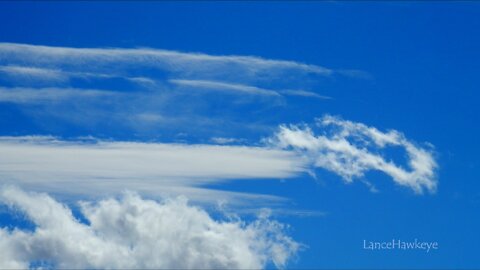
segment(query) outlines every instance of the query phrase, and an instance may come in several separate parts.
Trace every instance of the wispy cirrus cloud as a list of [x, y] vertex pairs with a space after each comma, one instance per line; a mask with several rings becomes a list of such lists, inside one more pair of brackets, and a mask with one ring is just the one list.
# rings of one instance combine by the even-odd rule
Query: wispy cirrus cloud
[[[269, 127], [257, 113], [269, 114], [275, 108], [284, 107], [292, 96], [315, 99], [328, 99], [329, 97], [310, 91], [308, 87], [299, 89], [289, 89], [291, 85], [303, 84], [304, 78], [333, 76], [334, 72], [329, 68], [292, 61], [268, 59], [252, 56], [225, 56], [142, 48], [125, 49], [119, 48], [78, 48], [45, 46], [10, 43], [0, 43], [0, 82], [3, 86], [0, 95], [0, 102], [15, 103], [21, 111], [47, 130], [54, 131], [58, 123], [72, 125], [91, 132], [99, 130], [98, 122], [110, 122], [111, 131], [117, 133], [131, 132], [145, 134], [157, 132], [168, 133], [193, 133], [192, 129], [199, 131], [206, 128], [214, 133], [207, 137], [230, 136], [234, 134], [221, 134], [233, 130], [248, 133], [251, 125]], [[233, 113], [248, 107], [248, 112], [255, 113], [255, 123], [230, 118]], [[218, 127], [227, 125], [232, 126], [222, 131]], [[34, 108], [28, 104], [42, 105]], [[78, 97], [83, 102], [75, 102]], [[208, 123], [203, 126], [195, 123]], [[216, 112], [221, 107], [223, 112]]]
[[0, 43], [0, 63], [12, 65], [19, 64], [32, 66], [53, 67], [68, 71], [83, 71], [87, 70], [92, 71], [108, 70], [112, 72], [132, 72], [138, 67], [148, 68], [192, 78], [227, 78], [234, 81], [255, 81], [265, 76], [269, 79], [281, 77], [286, 74], [313, 74], [328, 76], [332, 74], [332, 70], [323, 67], [291, 61], [266, 59], [252, 56], [217, 56], [199, 53], [187, 53], [157, 49], [141, 48], [132, 49], [110, 48], [82, 48], [56, 47], [8, 43]]

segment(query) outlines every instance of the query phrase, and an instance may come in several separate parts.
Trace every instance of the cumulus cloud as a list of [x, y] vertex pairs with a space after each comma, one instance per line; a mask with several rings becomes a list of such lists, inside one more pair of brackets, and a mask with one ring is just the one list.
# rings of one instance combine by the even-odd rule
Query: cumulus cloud
[[262, 216], [250, 223], [229, 220], [217, 221], [202, 209], [190, 205], [184, 198], [168, 199], [162, 202], [144, 199], [133, 193], [127, 193], [120, 199], [107, 199], [96, 202], [80, 202], [81, 213], [88, 222], [81, 222], [74, 217], [70, 208], [45, 194], [29, 193], [13, 187], [0, 188], [0, 202], [25, 215], [25, 218], [35, 224], [35, 229], [31, 231], [16, 229], [0, 228], [0, 269], [27, 268], [35, 262], [61, 269], [99, 268], [132, 269], [232, 269], [260, 269], [272, 262], [278, 268], [283, 267], [297, 252], [301, 246], [285, 234], [285, 226]]
[[[312, 166], [329, 170], [339, 175], [347, 182], [352, 182], [354, 178], [361, 178], [368, 170], [376, 170], [381, 171], [390, 176], [397, 184], [411, 188], [419, 194], [425, 189], [433, 193], [438, 185], [435, 176], [437, 165], [431, 149], [422, 148], [410, 141], [401, 133], [394, 130], [383, 132], [375, 128], [327, 115], [317, 120], [316, 127], [320, 129], [322, 135], [316, 135], [311, 127], [305, 126], [287, 125], [280, 126], [279, 131], [266, 141], [271, 145], [281, 149], [292, 149], [301, 153], [310, 160]], [[381, 152], [388, 147], [399, 147], [405, 150], [407, 158], [408, 169], [397, 164]]]

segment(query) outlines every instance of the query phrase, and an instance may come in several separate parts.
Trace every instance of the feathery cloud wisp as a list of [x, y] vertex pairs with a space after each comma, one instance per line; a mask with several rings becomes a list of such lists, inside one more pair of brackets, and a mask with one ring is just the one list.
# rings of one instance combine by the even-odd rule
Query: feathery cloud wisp
[[[425, 189], [434, 193], [438, 184], [435, 178], [435, 172], [437, 165], [431, 151], [418, 147], [412, 142], [406, 139], [404, 135], [394, 130], [384, 133], [375, 128], [334, 117], [327, 115], [317, 121], [317, 125], [325, 131], [323, 135], [316, 136], [310, 127], [282, 126], [273, 137], [268, 139], [269, 144], [282, 149], [292, 149], [299, 152], [310, 159], [312, 166], [326, 169], [340, 175], [345, 181], [350, 182], [355, 178], [363, 177], [365, 172], [372, 170], [379, 170], [390, 176], [397, 184], [409, 187], [419, 194]], [[407, 153], [409, 170], [405, 169], [401, 166], [396, 164], [388, 158], [379, 153], [388, 146], [399, 147], [403, 148]]]

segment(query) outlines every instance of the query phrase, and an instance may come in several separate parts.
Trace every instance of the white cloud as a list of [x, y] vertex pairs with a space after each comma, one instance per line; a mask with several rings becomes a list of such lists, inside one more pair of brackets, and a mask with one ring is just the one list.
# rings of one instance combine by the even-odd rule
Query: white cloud
[[[220, 199], [231, 199], [235, 204], [235, 199], [242, 196], [238, 194], [199, 188], [204, 185], [234, 179], [284, 179], [300, 175], [304, 170], [304, 161], [293, 152], [255, 147], [239, 146], [200, 145], [95, 141], [91, 142], [60, 141], [50, 137], [0, 137], [0, 176], [3, 182], [14, 183], [24, 187], [33, 188], [37, 190], [52, 191], [63, 193], [89, 195], [101, 195], [113, 192], [120, 192], [125, 189], [133, 189], [150, 195], [185, 194], [193, 199], [214, 202]], [[257, 199], [273, 199], [267, 197], [257, 196]], [[245, 194], [252, 200], [256, 195]]]
[[[384, 133], [375, 128], [330, 116], [325, 116], [317, 121], [317, 126], [323, 129], [323, 134], [318, 136], [307, 126], [281, 126], [277, 134], [267, 140], [272, 145], [281, 149], [293, 149], [303, 154], [311, 160], [312, 166], [326, 169], [340, 175], [345, 181], [350, 182], [355, 178], [363, 177], [365, 172], [372, 170], [379, 170], [390, 176], [397, 184], [409, 187], [419, 194], [425, 189], [431, 192], [436, 190], [437, 184], [435, 173], [437, 165], [431, 151], [417, 146], [399, 132], [394, 130]], [[409, 170], [397, 164], [380, 153], [387, 147], [401, 147], [407, 152]]]
[[32, 88], [4, 88], [0, 87], [0, 102], [8, 102], [22, 104], [58, 103], [67, 100], [82, 98], [103, 98], [121, 95], [119, 93], [110, 91], [87, 89], [63, 88], [42, 88], [38, 89]]
[[158, 269], [259, 269], [271, 262], [277, 267], [282, 268], [297, 252], [300, 245], [284, 234], [284, 225], [262, 217], [250, 223], [239, 221], [216, 221], [201, 209], [188, 204], [184, 198], [170, 199], [160, 203], [152, 200], [145, 200], [134, 194], [128, 193], [121, 199], [106, 199], [95, 203], [81, 202], [81, 211], [89, 224], [79, 222], [73, 215], [69, 208], [45, 194], [29, 193], [10, 187], [0, 189], [0, 201], [21, 213], [36, 226], [35, 231], [0, 229], [0, 269], [28, 268], [32, 262], [42, 262], [59, 269], [73, 268]]

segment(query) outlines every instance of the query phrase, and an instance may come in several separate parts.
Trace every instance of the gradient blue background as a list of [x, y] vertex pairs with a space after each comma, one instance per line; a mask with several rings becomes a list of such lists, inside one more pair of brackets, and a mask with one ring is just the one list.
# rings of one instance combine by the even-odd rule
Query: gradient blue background
[[[383, 130], [396, 129], [403, 132], [407, 137], [420, 142], [427, 141], [435, 145], [438, 163], [439, 190], [436, 194], [419, 196], [407, 189], [395, 186], [387, 177], [379, 173], [370, 173], [365, 177], [377, 185], [381, 192], [372, 194], [362, 183], [346, 185], [335, 175], [319, 171], [320, 182], [307, 177], [293, 181], [235, 182], [221, 187], [233, 190], [252, 191], [289, 197], [299, 208], [326, 212], [325, 216], [307, 217], [282, 216], [280, 220], [292, 226], [291, 234], [295, 240], [309, 245], [288, 268], [479, 268], [480, 220], [479, 145], [480, 131], [480, 2], [408, 2], [302, 2], [201, 2], [77, 2], [0, 2], [0, 42], [4, 42], [73, 47], [147, 47], [222, 55], [252, 55], [266, 58], [290, 60], [323, 66], [334, 69], [357, 69], [370, 73], [370, 78], [347, 78], [325, 79], [316, 91], [335, 98], [331, 101], [318, 103], [307, 100], [291, 105], [296, 114], [278, 113], [271, 123], [295, 123], [312, 120], [326, 113], [340, 115], [346, 119], [365, 123]], [[0, 135], [48, 134], [58, 136], [99, 135], [94, 131], [65, 126], [56, 130], [42, 128], [34, 124], [13, 105], [0, 104]], [[409, 241], [415, 239], [439, 242], [439, 250], [428, 252], [420, 251], [370, 251], [362, 249], [363, 240], [388, 241], [394, 238]], [[0, 222], [2, 226], [18, 223], [24, 227], [20, 218], [0, 212]], [[97, 132], [121, 139], [129, 139], [129, 135], [122, 132], [103, 130]]]

